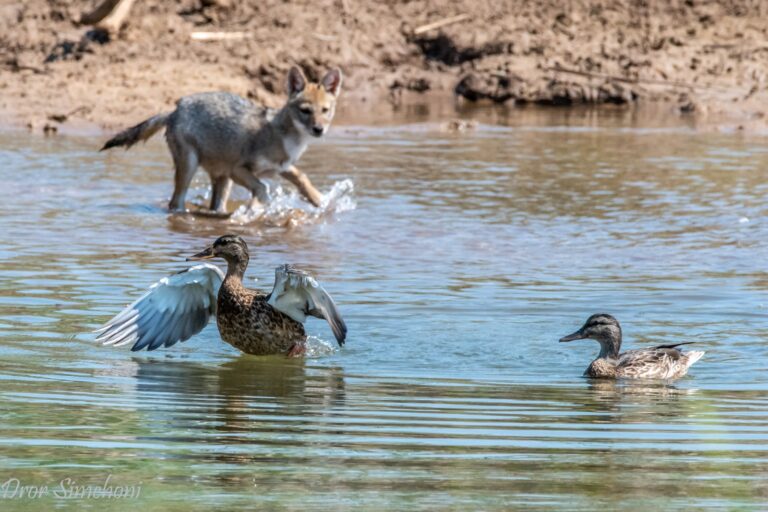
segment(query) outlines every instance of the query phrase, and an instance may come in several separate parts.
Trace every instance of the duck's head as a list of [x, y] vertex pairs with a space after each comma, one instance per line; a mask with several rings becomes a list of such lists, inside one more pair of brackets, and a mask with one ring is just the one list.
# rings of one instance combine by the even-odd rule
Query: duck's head
[[247, 245], [243, 239], [236, 235], [229, 234], [220, 237], [202, 251], [192, 256], [187, 258], [187, 260], [205, 260], [219, 257], [225, 259], [228, 263], [247, 262], [249, 257]]
[[622, 332], [619, 322], [612, 316], [608, 314], [601, 313], [590, 316], [582, 327], [572, 334], [563, 337], [558, 341], [563, 342], [568, 342], [581, 339], [592, 339], [598, 341], [601, 346], [601, 355], [618, 355], [621, 343]]

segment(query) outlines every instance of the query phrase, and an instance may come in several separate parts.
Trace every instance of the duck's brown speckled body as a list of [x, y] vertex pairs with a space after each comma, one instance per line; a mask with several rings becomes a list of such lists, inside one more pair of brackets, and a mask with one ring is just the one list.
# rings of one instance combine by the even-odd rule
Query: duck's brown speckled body
[[617, 361], [606, 358], [599, 357], [593, 361], [584, 372], [584, 376], [595, 378], [617, 378]]
[[286, 353], [294, 346], [305, 342], [306, 336], [304, 326], [283, 313], [275, 309], [267, 302], [269, 295], [262, 292], [244, 287], [241, 280], [236, 276], [227, 275], [219, 291], [217, 302], [217, 323], [222, 339], [234, 347], [248, 354], [263, 355]]
[[[259, 355], [283, 354], [298, 355], [305, 351], [306, 334], [303, 324], [269, 303], [270, 295], [244, 286], [242, 280], [249, 262], [249, 256], [246, 244], [240, 237], [229, 235], [218, 238], [214, 244], [193, 258], [204, 259], [218, 256], [227, 260], [227, 273], [218, 293], [217, 302], [217, 323], [222, 339], [234, 347], [248, 354]], [[309, 314], [329, 319], [340, 344], [344, 342], [346, 329], [332, 301], [310, 276], [289, 266], [278, 269], [281, 275], [305, 276], [301, 283], [312, 281], [311, 289], [322, 290], [321, 296], [307, 296], [298, 301], [289, 300], [291, 310], [304, 317]], [[331, 308], [324, 310], [323, 304]]]

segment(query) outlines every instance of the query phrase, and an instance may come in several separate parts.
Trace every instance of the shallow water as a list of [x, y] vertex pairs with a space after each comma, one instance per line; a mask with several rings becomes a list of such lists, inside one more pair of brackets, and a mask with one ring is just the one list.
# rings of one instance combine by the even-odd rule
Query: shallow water
[[[648, 509], [764, 509], [768, 500], [768, 325], [766, 321], [768, 149], [763, 138], [697, 133], [682, 124], [620, 114], [550, 110], [479, 114], [490, 123], [461, 136], [443, 133], [437, 124], [387, 124], [381, 127], [337, 126], [301, 162], [324, 192], [334, 188], [338, 200], [323, 213], [304, 207], [290, 194], [281, 194], [269, 218], [243, 224], [167, 213], [162, 209], [172, 188], [167, 150], [157, 141], [129, 152], [97, 153], [98, 139], [32, 137], [23, 133], [0, 133], [0, 291], [0, 485], [0, 509], [36, 510], [42, 508], [196, 510], [249, 508], [366, 510]], [[337, 300], [351, 331], [346, 347], [302, 361], [242, 356], [220, 341], [214, 326], [174, 349], [145, 353], [101, 347], [87, 334], [160, 277], [187, 266], [184, 259], [227, 230], [242, 234], [251, 246], [254, 286], [271, 287], [274, 266], [291, 261], [312, 271]], [[589, 382], [580, 375], [599, 347], [592, 340], [559, 345], [556, 339], [578, 328], [590, 312], [611, 312], [623, 322], [626, 348], [696, 340], [707, 353], [686, 378], [673, 384]], [[101, 486], [110, 474], [108, 486], [141, 486], [136, 499], [64, 499], [60, 485]], [[308, 326], [317, 348], [334, 340], [327, 325], [315, 319]], [[46, 496], [20, 498], [19, 485], [50, 487]], [[206, 184], [201, 177], [190, 200], [203, 204]], [[408, 112], [409, 123], [429, 113]]]

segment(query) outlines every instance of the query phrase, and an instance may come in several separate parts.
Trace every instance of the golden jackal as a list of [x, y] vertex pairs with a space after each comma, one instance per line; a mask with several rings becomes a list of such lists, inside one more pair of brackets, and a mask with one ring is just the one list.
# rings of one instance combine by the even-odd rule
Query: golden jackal
[[219, 92], [200, 93], [181, 98], [173, 112], [158, 114], [116, 135], [105, 144], [102, 150], [118, 146], [132, 147], [136, 142], [147, 140], [165, 125], [167, 143], [173, 158], [175, 169], [175, 185], [169, 208], [173, 210], [183, 210], [187, 190], [199, 164], [208, 172], [213, 186], [210, 209], [222, 213], [226, 212], [226, 204], [233, 181], [249, 190], [252, 195], [251, 207], [268, 200], [267, 188], [262, 179], [279, 175], [293, 183], [307, 201], [319, 207], [323, 196], [312, 184], [306, 175], [294, 166], [312, 138], [321, 137], [329, 127], [335, 112], [335, 105], [341, 88], [342, 76], [340, 69], [329, 70], [319, 83], [308, 83], [301, 70], [294, 66], [289, 71], [287, 85], [289, 98], [284, 106], [277, 111], [260, 106], [234, 94]]

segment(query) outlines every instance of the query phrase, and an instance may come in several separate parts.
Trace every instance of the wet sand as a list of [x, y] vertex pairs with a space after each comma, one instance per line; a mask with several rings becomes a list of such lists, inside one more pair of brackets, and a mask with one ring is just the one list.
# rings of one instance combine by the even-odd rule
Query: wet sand
[[[569, 2], [567, 10], [558, 2], [437, 1], [390, 3], [340, 0], [321, 5], [314, 3], [144, 0], [136, 3], [126, 26], [107, 41], [76, 22], [93, 4], [85, 1], [32, 0], [0, 6], [0, 115], [5, 122], [25, 126], [36, 132], [113, 130], [172, 107], [178, 96], [206, 90], [228, 90], [270, 105], [279, 105], [283, 96], [285, 71], [296, 62], [314, 79], [330, 66], [340, 65], [345, 72], [344, 101], [358, 112], [453, 96], [464, 103], [485, 102], [508, 106], [597, 104], [626, 105], [658, 103], [670, 111], [694, 118], [699, 127], [763, 132], [765, 116], [768, 26], [764, 22], [768, 7], [747, 1], [715, 5], [692, 1], [641, 5], [629, 1]], [[201, 41], [190, 38], [196, 32], [242, 33], [243, 38], [225, 41]], [[458, 20], [430, 30], [429, 24]]]

